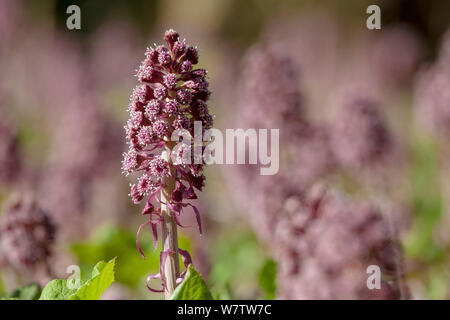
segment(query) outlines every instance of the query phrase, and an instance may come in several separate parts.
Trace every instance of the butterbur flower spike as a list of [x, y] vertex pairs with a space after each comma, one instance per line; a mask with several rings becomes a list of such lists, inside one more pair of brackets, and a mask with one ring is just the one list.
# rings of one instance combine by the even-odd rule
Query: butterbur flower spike
[[140, 173], [137, 183], [131, 185], [130, 195], [134, 203], [139, 203], [147, 197], [147, 201], [142, 213], [149, 217], [148, 221], [140, 226], [137, 236], [137, 244], [140, 254], [144, 256], [139, 243], [139, 234], [145, 226], [150, 225], [154, 239], [155, 249], [158, 240], [157, 225], [161, 224], [162, 250], [160, 258], [160, 273], [147, 279], [147, 285], [150, 290], [160, 292], [149, 287], [148, 281], [160, 278], [167, 298], [172, 294], [176, 286], [185, 275], [179, 271], [178, 253], [188, 266], [191, 262], [191, 258], [187, 252], [178, 248], [177, 239], [177, 226], [183, 227], [179, 220], [183, 208], [192, 207], [201, 233], [200, 214], [196, 207], [188, 201], [197, 198], [195, 190], [201, 191], [205, 183], [203, 172], [203, 161], [196, 161], [190, 152], [195, 149], [190, 145], [175, 149], [176, 142], [170, 140], [175, 130], [183, 129], [183, 135], [188, 134], [193, 142], [194, 132], [194, 123], [198, 122], [203, 130], [211, 128], [213, 123], [213, 117], [209, 112], [206, 103], [210, 95], [208, 88], [207, 73], [205, 69], [196, 69], [192, 66], [198, 63], [198, 52], [196, 48], [181, 41], [177, 32], [169, 29], [163, 36], [167, 46], [157, 45], [146, 50], [144, 59], [138, 69], [136, 75], [140, 83], [133, 91], [128, 108], [130, 117], [125, 127], [126, 138], [129, 149], [124, 155], [121, 168], [125, 174]]
[[49, 262], [52, 255], [55, 240], [56, 228], [54, 222], [49, 214], [38, 206], [33, 195], [29, 194], [13, 194], [4, 207], [0, 222], [0, 253], [6, 258], [8, 265], [19, 271], [30, 273], [35, 276], [41, 268], [45, 272], [45, 276], [53, 276]]

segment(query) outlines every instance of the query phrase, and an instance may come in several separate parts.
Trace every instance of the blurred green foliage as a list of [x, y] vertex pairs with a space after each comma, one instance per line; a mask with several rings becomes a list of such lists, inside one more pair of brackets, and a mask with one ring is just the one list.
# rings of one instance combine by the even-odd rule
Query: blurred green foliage
[[[82, 274], [86, 274], [85, 270], [90, 270], [100, 257], [107, 259], [117, 256], [116, 277], [116, 281], [135, 289], [145, 276], [158, 271], [159, 265], [159, 254], [161, 247], [160, 243], [156, 251], [153, 250], [153, 243], [147, 234], [143, 231], [141, 234], [140, 244], [146, 256], [145, 261], [139, 254], [136, 244], [136, 234], [119, 227], [108, 226], [99, 229], [89, 241], [75, 243], [70, 246], [70, 249], [78, 259]], [[191, 250], [190, 240], [180, 235], [179, 240], [179, 246], [184, 249]]]
[[233, 299], [248, 298], [250, 297], [257, 298], [261, 289], [257, 287], [258, 281], [258, 276], [266, 261], [267, 257], [266, 252], [253, 233], [247, 229], [239, 229], [235, 227], [229, 230], [226, 230], [215, 238], [212, 242], [210, 255], [213, 262], [209, 276], [209, 282], [211, 289], [216, 295], [222, 299], [228, 298]]
[[38, 300], [41, 294], [41, 289], [39, 285], [35, 283], [31, 283], [33, 284], [26, 285], [22, 287], [17, 289], [10, 293], [3, 296], [2, 299], [9, 299], [28, 300]]
[[410, 147], [411, 159], [410, 177], [414, 218], [413, 224], [403, 242], [405, 254], [406, 258], [413, 260], [415, 266], [410, 276], [421, 278], [425, 285], [425, 293], [429, 299], [445, 299], [448, 285], [448, 276], [445, 251], [435, 238], [434, 233], [442, 217], [441, 175], [440, 174], [438, 149], [435, 140], [422, 132], [418, 131], [413, 134]]
[[441, 265], [432, 266], [428, 271], [426, 282], [427, 290], [427, 294], [429, 299], [446, 299], [447, 290], [448, 286], [448, 275], [447, 266], [443, 264], [439, 264]]
[[5, 291], [4, 290], [4, 286], [2, 277], [0, 275], [0, 296], [4, 295]]
[[258, 282], [261, 287], [263, 291], [263, 295], [262, 298], [272, 300], [275, 298], [276, 290], [276, 284], [277, 266], [276, 262], [271, 259], [267, 259], [264, 264], [259, 273], [258, 278]]
[[412, 201], [415, 218], [414, 224], [405, 241], [405, 252], [407, 256], [426, 262], [435, 262], [443, 260], [443, 252], [436, 243], [433, 238], [433, 231], [441, 216], [441, 202], [440, 183], [438, 163], [438, 156], [435, 143], [428, 136], [418, 133], [415, 137], [414, 142], [411, 147], [412, 161], [410, 174], [412, 191]]

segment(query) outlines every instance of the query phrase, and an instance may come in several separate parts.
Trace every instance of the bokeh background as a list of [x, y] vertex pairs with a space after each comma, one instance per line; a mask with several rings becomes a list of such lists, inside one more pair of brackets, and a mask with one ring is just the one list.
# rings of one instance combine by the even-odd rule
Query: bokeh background
[[[126, 148], [124, 130], [130, 93], [137, 82], [134, 75], [147, 47], [161, 42], [165, 29], [173, 28], [200, 50], [200, 67], [207, 69], [212, 97], [209, 104], [217, 128], [280, 128], [280, 171], [276, 176], [259, 177], [257, 166], [210, 165], [206, 170], [207, 186], [198, 201], [206, 231], [199, 237], [194, 226], [180, 231], [180, 247], [191, 250], [195, 267], [201, 272], [217, 299], [348, 299], [377, 298], [450, 299], [450, 182], [450, 171], [447, 161], [450, 145], [450, 1], [364, 1], [253, 0], [133, 1], [34, 1], [0, 0], [0, 202], [4, 208], [0, 217], [0, 295], [33, 281], [43, 285], [52, 277], [66, 277], [66, 267], [75, 264], [88, 271], [98, 261], [117, 257], [116, 282], [105, 292], [104, 299], [162, 299], [161, 295], [149, 293], [144, 279], [159, 268], [158, 253], [153, 253], [148, 233], [141, 240], [148, 259], [143, 260], [136, 249], [136, 232], [144, 217], [128, 196], [130, 179], [121, 174], [121, 157]], [[382, 291], [366, 292], [367, 265], [379, 264], [384, 274]], [[366, 29], [366, 8], [373, 3], [381, 7], [382, 30]], [[66, 29], [66, 8], [73, 3], [81, 7], [81, 30]], [[188, 225], [195, 225], [189, 214], [182, 219]], [[39, 242], [27, 239], [34, 232]], [[48, 216], [55, 228], [49, 227]]]

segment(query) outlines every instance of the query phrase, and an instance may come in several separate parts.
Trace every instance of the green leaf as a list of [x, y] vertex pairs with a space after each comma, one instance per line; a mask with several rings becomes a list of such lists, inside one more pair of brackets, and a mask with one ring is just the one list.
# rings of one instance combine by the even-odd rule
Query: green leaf
[[70, 296], [70, 300], [99, 300], [104, 291], [105, 291], [114, 280], [114, 270], [116, 257], [107, 263], [100, 261], [94, 268], [92, 274], [92, 278], [81, 286], [76, 293]]
[[40, 300], [68, 300], [70, 296], [76, 292], [78, 290], [74, 289], [69, 289], [67, 285], [67, 280], [65, 279], [54, 279], [47, 284], [42, 291], [42, 293], [39, 299]]
[[265, 294], [265, 299], [273, 300], [275, 298], [276, 286], [276, 280], [277, 266], [275, 262], [271, 259], [267, 259], [260, 271], [258, 277], [258, 281]]
[[203, 279], [199, 273], [195, 269], [192, 265], [190, 265], [185, 276], [184, 280], [175, 290], [170, 300], [213, 300], [213, 298]]
[[38, 300], [41, 294], [41, 289], [39, 285], [35, 283], [33, 283], [19, 288], [12, 292], [4, 296], [2, 299], [13, 300]]
[[49, 282], [43, 290], [41, 295], [40, 300], [98, 300], [104, 292], [114, 280], [114, 270], [116, 257], [108, 262], [99, 261], [92, 271], [91, 278], [77, 289], [69, 289], [67, 285], [67, 279], [55, 279]]

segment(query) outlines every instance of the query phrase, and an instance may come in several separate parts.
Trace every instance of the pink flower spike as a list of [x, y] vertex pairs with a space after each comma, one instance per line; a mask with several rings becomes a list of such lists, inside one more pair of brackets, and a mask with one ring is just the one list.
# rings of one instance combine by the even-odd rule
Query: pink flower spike
[[[139, 239], [140, 231], [150, 223], [154, 248], [157, 249], [158, 241], [158, 224], [163, 228], [185, 227], [180, 222], [182, 209], [190, 205], [194, 211], [200, 233], [202, 229], [199, 211], [196, 207], [183, 201], [197, 198], [194, 188], [201, 190], [205, 184], [205, 177], [203, 173], [203, 162], [191, 156], [193, 142], [187, 143], [185, 148], [179, 152], [175, 148], [169, 141], [176, 130], [184, 130], [184, 134], [194, 136], [194, 123], [199, 123], [204, 131], [213, 126], [213, 117], [209, 112], [207, 104], [210, 95], [206, 70], [197, 68], [198, 58], [197, 47], [188, 45], [184, 40], [180, 40], [179, 34], [171, 29], [164, 34], [165, 45], [158, 45], [148, 48], [137, 72], [138, 84], [132, 92], [130, 102], [127, 108], [130, 116], [125, 128], [125, 135], [129, 150], [123, 155], [122, 168], [124, 174], [134, 176], [138, 181], [131, 185], [130, 197], [137, 204], [146, 199], [146, 203], [142, 211], [142, 215], [149, 215], [149, 221], [141, 225], [137, 232], [136, 244], [141, 255], [145, 258]], [[177, 247], [164, 249], [160, 254], [160, 275], [150, 276], [148, 280], [160, 277], [167, 298], [174, 292], [167, 292], [166, 277], [172, 282], [178, 281], [179, 271], [172, 268], [168, 271], [163, 268], [168, 254], [178, 255]], [[168, 217], [170, 218], [167, 225], [159, 223]], [[166, 205], [165, 209], [161, 210], [161, 204]], [[174, 263], [171, 258], [168, 263]], [[184, 251], [179, 252], [185, 256]], [[162, 292], [152, 289], [148, 288], [153, 291]], [[171, 186], [176, 186], [174, 190]]]

